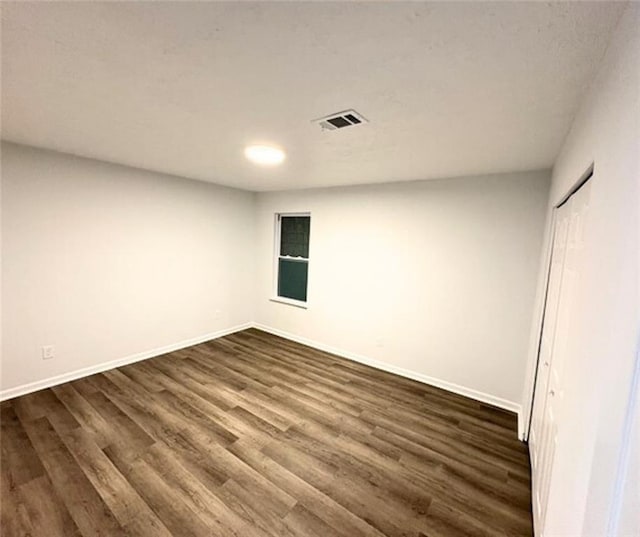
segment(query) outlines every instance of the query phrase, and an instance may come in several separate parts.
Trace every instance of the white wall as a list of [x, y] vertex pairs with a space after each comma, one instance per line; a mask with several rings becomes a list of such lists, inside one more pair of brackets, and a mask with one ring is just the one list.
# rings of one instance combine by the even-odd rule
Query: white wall
[[[376, 186], [338, 188], [257, 194], [257, 225], [255, 320], [260, 324], [398, 368], [456, 385], [514, 410], [520, 402], [549, 183], [549, 172], [533, 172]], [[274, 212], [310, 211], [312, 215], [308, 298], [310, 307], [306, 310], [271, 301], [273, 276]]]
[[618, 466], [619, 470], [618, 474], [619, 478], [614, 493], [614, 502], [612, 518], [612, 535], [619, 537], [640, 536], [640, 402], [640, 359], [636, 365], [635, 384], [632, 388], [632, 394], [635, 394], [635, 401], [631, 401], [627, 418], [628, 422], [623, 442], [625, 443]]
[[[637, 462], [627, 465], [639, 452], [632, 452], [626, 460], [620, 456], [624, 451], [625, 431], [633, 430], [628, 424], [631, 414], [628, 410], [640, 327], [639, 248], [640, 241], [638, 211], [640, 203], [640, 4], [631, 3], [623, 15], [596, 79], [574, 122], [553, 170], [550, 207], [556, 205], [572, 188], [591, 163], [595, 163], [587, 236], [587, 254], [580, 290], [579, 314], [572, 319], [570, 338], [572, 342], [565, 358], [565, 405], [559, 418], [560, 426], [550, 492], [546, 536], [570, 536], [639, 535], [638, 515], [623, 512], [623, 524], [616, 531], [615, 498], [621, 499], [625, 508], [636, 505], [640, 475], [629, 476], [630, 482], [623, 483], [621, 477], [638, 466]], [[529, 397], [530, 389], [527, 385], [525, 400]], [[530, 355], [535, 356], [535, 342]]]
[[[2, 283], [3, 297], [2, 391], [10, 389], [234, 327], [252, 321], [253, 235], [253, 194], [198, 182], [11, 144], [2, 144]], [[43, 362], [39, 347], [50, 344], [56, 347], [57, 357]]]

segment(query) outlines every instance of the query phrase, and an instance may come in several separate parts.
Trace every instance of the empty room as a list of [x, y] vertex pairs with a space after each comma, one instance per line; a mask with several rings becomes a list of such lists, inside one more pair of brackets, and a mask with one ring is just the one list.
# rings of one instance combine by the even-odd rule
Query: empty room
[[232, 537], [640, 537], [640, 2], [2, 1], [1, 12], [0, 536], [7, 537]]

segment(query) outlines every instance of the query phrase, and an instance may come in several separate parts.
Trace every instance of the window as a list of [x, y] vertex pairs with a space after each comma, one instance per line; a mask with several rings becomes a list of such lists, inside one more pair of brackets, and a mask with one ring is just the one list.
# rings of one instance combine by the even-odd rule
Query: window
[[309, 254], [310, 218], [309, 213], [296, 213], [294, 214], [277, 214], [275, 229], [276, 257], [276, 268], [275, 294], [277, 299], [286, 299], [283, 301], [302, 304], [307, 302], [307, 289]]

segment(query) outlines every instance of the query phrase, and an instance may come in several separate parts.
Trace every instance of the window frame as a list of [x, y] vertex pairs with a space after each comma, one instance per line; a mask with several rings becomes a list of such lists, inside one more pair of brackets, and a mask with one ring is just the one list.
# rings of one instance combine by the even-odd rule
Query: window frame
[[[308, 309], [309, 299], [309, 266], [311, 254], [311, 245], [309, 239], [309, 252], [306, 258], [300, 257], [282, 256], [280, 251], [281, 245], [281, 223], [283, 217], [307, 217], [311, 219], [311, 212], [276, 212], [274, 215], [274, 240], [273, 263], [273, 276], [271, 301], [285, 304], [305, 309]], [[307, 264], [307, 300], [303, 301], [280, 296], [278, 294], [279, 272], [279, 263], [280, 259], [292, 261], [303, 262]], [[309, 222], [309, 231], [310, 229], [310, 220]]]

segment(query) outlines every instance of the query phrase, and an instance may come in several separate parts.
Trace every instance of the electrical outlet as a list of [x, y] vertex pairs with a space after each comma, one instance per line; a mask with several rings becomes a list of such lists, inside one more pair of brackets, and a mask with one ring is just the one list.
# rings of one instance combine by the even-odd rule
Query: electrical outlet
[[222, 314], [221, 310], [215, 310], [214, 314], [214, 318], [215, 320], [219, 320], [220, 319]]
[[55, 347], [52, 345], [45, 345], [47, 346], [42, 346], [42, 359], [45, 360], [51, 359], [55, 357]]

